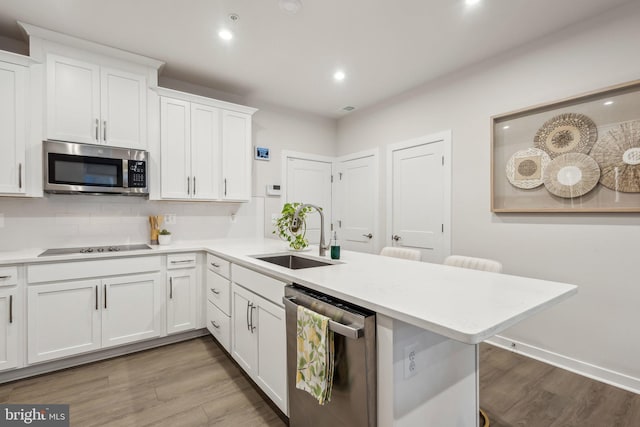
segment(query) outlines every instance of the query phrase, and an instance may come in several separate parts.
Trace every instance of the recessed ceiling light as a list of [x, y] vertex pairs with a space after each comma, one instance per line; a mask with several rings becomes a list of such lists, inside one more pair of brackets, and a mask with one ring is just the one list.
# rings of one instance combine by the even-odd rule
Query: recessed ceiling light
[[603, 105], [608, 106], [614, 104], [614, 101], [609, 100], [609, 101], [604, 102]]
[[481, 1], [479, 0], [465, 0], [465, 4], [468, 6], [470, 6], [478, 4]]
[[299, 12], [299, 11], [302, 7], [302, 2], [299, 0], [279, 0], [279, 6], [281, 10], [285, 12], [293, 15]]
[[233, 34], [230, 30], [224, 29], [223, 29], [218, 32], [218, 36], [223, 40], [228, 41], [232, 39], [233, 38]]
[[343, 71], [339, 70], [335, 72], [333, 76], [336, 81], [342, 81], [345, 79], [346, 75]]
[[504, 125], [506, 126], [503, 126], [504, 131], [505, 130], [510, 128], [510, 126], [508, 125]]

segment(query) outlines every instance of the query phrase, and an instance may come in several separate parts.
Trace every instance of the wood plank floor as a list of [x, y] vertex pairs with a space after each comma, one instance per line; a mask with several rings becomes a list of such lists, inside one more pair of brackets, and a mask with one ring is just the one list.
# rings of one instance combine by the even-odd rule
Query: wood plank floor
[[[210, 336], [6, 384], [0, 386], [0, 403], [70, 403], [71, 426], [181, 426], [282, 426], [286, 425]], [[633, 394], [483, 343], [480, 355], [480, 406], [488, 413], [492, 427], [640, 427], [640, 395]]]
[[539, 427], [640, 427], [640, 396], [534, 360], [487, 344], [481, 344], [480, 359], [480, 397], [481, 407], [487, 413], [490, 420], [490, 427], [512, 427], [516, 426]]

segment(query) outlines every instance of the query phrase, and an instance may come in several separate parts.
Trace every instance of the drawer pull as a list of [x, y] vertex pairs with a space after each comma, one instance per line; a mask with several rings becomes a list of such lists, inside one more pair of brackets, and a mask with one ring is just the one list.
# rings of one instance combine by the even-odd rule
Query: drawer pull
[[172, 259], [171, 264], [177, 264], [190, 263], [194, 262], [194, 260], [173, 260]]
[[218, 291], [218, 290], [214, 288], [210, 288], [211, 292], [217, 295], [221, 294], [220, 293], [220, 291]]
[[220, 325], [218, 325], [215, 321], [211, 321], [212, 326], [216, 328], [216, 329], [220, 329]]
[[0, 276], [0, 279], [7, 279], [12, 277], [12, 275], [8, 275], [4, 276]]
[[215, 263], [211, 262], [211, 266], [213, 266], [215, 268], [220, 268], [220, 265], [219, 265]]

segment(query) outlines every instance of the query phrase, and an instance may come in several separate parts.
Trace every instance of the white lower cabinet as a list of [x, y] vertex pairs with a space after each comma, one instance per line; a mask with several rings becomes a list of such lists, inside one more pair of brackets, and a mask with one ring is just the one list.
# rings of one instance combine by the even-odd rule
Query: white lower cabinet
[[18, 351], [20, 326], [18, 308], [20, 307], [18, 295], [16, 287], [10, 288], [0, 288], [0, 370], [12, 369], [18, 367]]
[[111, 278], [102, 280], [103, 297], [102, 310], [102, 347], [104, 348], [161, 336], [161, 317], [162, 301], [160, 279], [160, 273], [150, 274]]
[[175, 270], [167, 273], [167, 288], [166, 292], [167, 310], [167, 333], [170, 334], [195, 329], [196, 325], [197, 293], [196, 272], [193, 268], [183, 270]]
[[160, 336], [161, 332], [161, 316], [162, 302], [160, 273], [151, 273], [116, 277], [105, 279], [81, 280], [49, 284], [32, 285], [28, 287], [27, 355], [28, 363], [36, 363]]
[[51, 284], [46, 284], [28, 287], [27, 329], [28, 344], [27, 349], [28, 363], [35, 363], [99, 349], [101, 345], [101, 324], [100, 297], [101, 281], [97, 279]]
[[230, 318], [215, 305], [211, 301], [207, 301], [207, 319], [206, 326], [209, 331], [223, 347], [223, 348], [229, 352], [231, 351], [231, 323]]
[[286, 415], [288, 412], [287, 408], [286, 353], [285, 309], [235, 283], [232, 283], [232, 356], [238, 363]]

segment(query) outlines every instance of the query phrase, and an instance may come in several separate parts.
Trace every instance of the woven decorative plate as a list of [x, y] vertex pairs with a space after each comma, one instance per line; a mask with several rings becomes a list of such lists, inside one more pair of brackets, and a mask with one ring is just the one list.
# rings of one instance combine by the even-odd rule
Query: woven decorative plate
[[592, 190], [597, 184], [600, 177], [600, 170], [598, 165], [595, 160], [585, 154], [579, 153], [569, 153], [557, 157], [551, 161], [545, 170], [544, 177], [544, 184], [548, 191], [557, 196], [565, 198], [574, 198], [582, 196]]
[[506, 175], [510, 183], [516, 187], [524, 189], [531, 189], [539, 186], [543, 184], [544, 171], [551, 160], [548, 154], [542, 150], [535, 148], [529, 148], [517, 152], [511, 156], [506, 165]]
[[622, 124], [606, 133], [593, 147], [591, 155], [601, 168], [601, 175], [600, 182], [606, 187], [616, 191], [636, 193], [640, 192], [640, 121], [636, 120]]
[[594, 122], [588, 117], [581, 114], [569, 113], [565, 113], [554, 117], [543, 124], [534, 137], [534, 146], [547, 152], [552, 159], [560, 155], [572, 152], [588, 154], [597, 139], [597, 128]]

